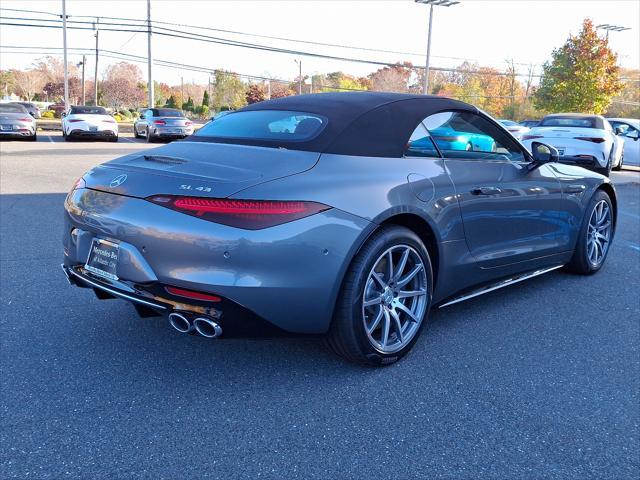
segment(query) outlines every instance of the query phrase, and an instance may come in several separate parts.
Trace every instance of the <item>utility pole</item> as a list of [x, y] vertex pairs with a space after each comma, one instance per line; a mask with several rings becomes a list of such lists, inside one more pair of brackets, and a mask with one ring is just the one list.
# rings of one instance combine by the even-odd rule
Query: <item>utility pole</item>
[[431, 38], [434, 6], [442, 6], [447, 7], [455, 5], [461, 2], [454, 0], [415, 0], [416, 3], [426, 4], [430, 6], [429, 13], [428, 32], [427, 47], [424, 79], [423, 94], [427, 95], [429, 92], [429, 84], [430, 62]]
[[94, 83], [94, 105], [98, 107], [98, 67], [99, 45], [99, 17], [96, 17], [96, 23], [94, 24], [95, 32], [95, 62]]
[[148, 34], [148, 108], [154, 108], [154, 86], [152, 72], [152, 35], [151, 12], [151, 0], [147, 0], [147, 12]]
[[181, 103], [178, 108], [182, 109], [182, 104], [185, 103], [184, 96], [184, 83], [183, 76], [181, 76]]
[[301, 95], [302, 93], [302, 62], [303, 61], [295, 59], [297, 60], [293, 60], [298, 64], [299, 68], [298, 87], [298, 94]]
[[85, 75], [86, 57], [87, 56], [83, 55], [82, 60], [83, 61], [76, 66], [82, 66], [82, 103], [83, 107], [86, 104], [85, 99]]
[[63, 28], [63, 50], [64, 72], [64, 97], [65, 113], [69, 108], [68, 68], [67, 59], [67, 25], [66, 4], [66, 0], [62, 0], [62, 6]]
[[609, 37], [609, 32], [612, 31], [617, 32], [621, 32], [626, 30], [630, 30], [630, 28], [628, 27], [621, 26], [617, 25], [605, 24], [601, 24], [596, 26], [596, 29], [601, 29], [606, 31], [606, 38], [608, 41]]

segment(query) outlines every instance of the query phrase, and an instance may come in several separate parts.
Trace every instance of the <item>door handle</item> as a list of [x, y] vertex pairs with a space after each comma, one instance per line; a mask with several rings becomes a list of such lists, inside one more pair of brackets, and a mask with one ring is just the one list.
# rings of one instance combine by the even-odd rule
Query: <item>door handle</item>
[[585, 191], [586, 190], [586, 186], [582, 184], [570, 184], [572, 185], [567, 185], [566, 189], [566, 193], [581, 193]]
[[470, 193], [473, 195], [494, 195], [499, 194], [503, 191], [500, 188], [496, 187], [491, 187], [485, 186], [483, 187], [475, 187], [471, 189]]

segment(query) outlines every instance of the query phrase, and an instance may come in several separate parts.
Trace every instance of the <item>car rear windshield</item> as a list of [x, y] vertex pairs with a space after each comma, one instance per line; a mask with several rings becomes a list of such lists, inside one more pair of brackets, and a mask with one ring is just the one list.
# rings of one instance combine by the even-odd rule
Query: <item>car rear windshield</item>
[[19, 105], [0, 105], [0, 112], [5, 113], [28, 113], [27, 111], [23, 106]]
[[270, 142], [301, 142], [309, 140], [315, 137], [326, 127], [327, 119], [315, 114], [291, 111], [265, 110], [257, 110], [253, 111], [241, 111], [232, 113], [216, 119], [203, 126], [194, 136], [225, 139], [252, 140], [260, 140]]
[[183, 112], [179, 110], [169, 109], [152, 109], [153, 116], [158, 117], [184, 117], [184, 113]]
[[107, 110], [102, 107], [95, 107], [79, 106], [77, 107], [72, 107], [70, 113], [71, 114], [83, 114], [108, 115]]
[[550, 126], [567, 127], [590, 128], [597, 128], [596, 123], [596, 119], [588, 117], [549, 117], [542, 120], [542, 122], [537, 126], [546, 127]]

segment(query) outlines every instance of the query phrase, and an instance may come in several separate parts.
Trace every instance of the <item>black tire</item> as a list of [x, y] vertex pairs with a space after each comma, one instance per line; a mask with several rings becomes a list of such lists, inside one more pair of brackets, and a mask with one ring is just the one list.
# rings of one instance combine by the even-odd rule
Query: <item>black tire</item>
[[148, 128], [146, 130], [146, 134], [145, 138], [147, 143], [155, 143], [155, 139]]
[[115, 143], [119, 142], [118, 141], [118, 136], [113, 137], [109, 138], [109, 141]]
[[[569, 263], [565, 266], [565, 270], [574, 273], [582, 275], [592, 275], [601, 269], [609, 252], [611, 242], [613, 238], [615, 225], [614, 222], [612, 202], [608, 194], [602, 190], [597, 190], [589, 202], [582, 223], [578, 236], [577, 243], [572, 257]], [[607, 204], [611, 213], [611, 223], [612, 221], [610, 236], [604, 257], [599, 264], [595, 265], [589, 260], [588, 253], [587, 239], [589, 228], [589, 223], [594, 212], [595, 206], [604, 200]]]
[[72, 136], [68, 135], [64, 135], [64, 140], [67, 142], [71, 142], [73, 140]]
[[134, 138], [140, 138], [140, 136], [135, 126], [135, 125], [134, 123], [133, 128]]
[[618, 171], [622, 170], [622, 169], [624, 158], [624, 151], [621, 155], [620, 161], [618, 165], [611, 170]]
[[[415, 233], [405, 227], [397, 226], [385, 226], [374, 233], [354, 258], [345, 276], [337, 302], [332, 323], [326, 337], [326, 342], [330, 349], [348, 361], [362, 365], [375, 367], [389, 365], [399, 360], [411, 350], [426, 322], [431, 304], [432, 292], [432, 270], [430, 257], [423, 243]], [[420, 256], [426, 275], [426, 307], [421, 323], [411, 339], [403, 348], [390, 354], [380, 353], [370, 342], [365, 331], [362, 313], [362, 297], [369, 274], [381, 255], [387, 250], [396, 245], [410, 246]]]
[[37, 133], [34, 133], [33, 135], [27, 138], [28, 141], [32, 141], [33, 142], [37, 141]]

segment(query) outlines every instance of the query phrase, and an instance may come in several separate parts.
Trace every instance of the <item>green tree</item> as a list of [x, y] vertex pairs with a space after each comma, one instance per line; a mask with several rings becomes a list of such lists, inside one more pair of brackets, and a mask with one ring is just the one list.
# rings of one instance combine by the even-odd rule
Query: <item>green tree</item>
[[210, 101], [209, 94], [207, 90], [205, 90], [203, 94], [203, 97], [201, 105], [205, 106], [209, 106], [210, 105]]
[[591, 19], [584, 19], [581, 32], [576, 36], [570, 36], [563, 46], [553, 51], [551, 61], [544, 64], [540, 85], [534, 97], [534, 102], [537, 108], [551, 112], [569, 111], [600, 114], [605, 112], [613, 99], [623, 88], [619, 75], [619, 68], [616, 64], [617, 56], [609, 47], [607, 39], [599, 37]]
[[246, 87], [244, 83], [239, 79], [237, 75], [231, 72], [216, 70], [214, 78], [215, 86], [213, 92], [210, 107], [216, 111], [227, 110], [234, 110], [242, 107], [247, 104], [245, 95]]
[[177, 108], [178, 106], [175, 97], [172, 95], [171, 94], [167, 101], [165, 105], [168, 108]]
[[188, 97], [188, 100], [182, 104], [182, 110], [193, 112], [195, 107], [194, 104], [192, 97]]

